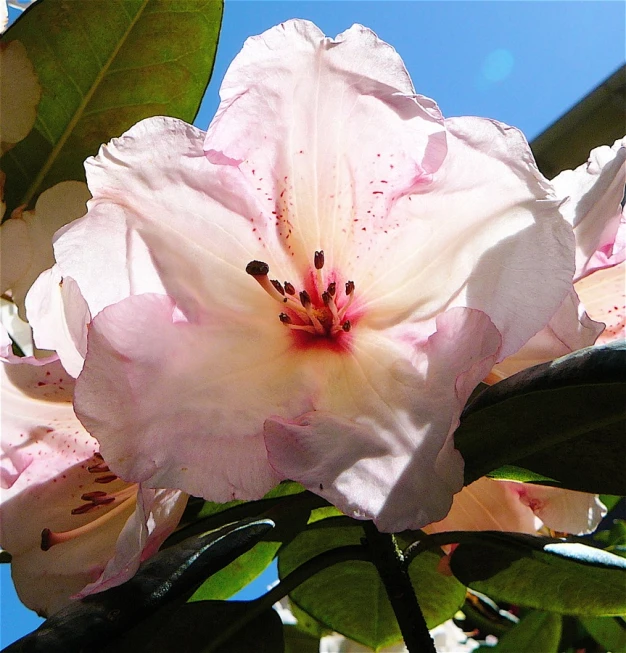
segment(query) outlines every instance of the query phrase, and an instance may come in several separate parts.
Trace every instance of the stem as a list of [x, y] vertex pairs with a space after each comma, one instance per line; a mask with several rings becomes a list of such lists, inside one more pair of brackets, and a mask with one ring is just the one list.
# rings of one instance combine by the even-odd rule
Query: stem
[[404, 563], [403, 555], [391, 534], [380, 533], [372, 522], [365, 522], [364, 529], [371, 556], [385, 587], [409, 653], [437, 653], [415, 594], [414, 590]]
[[368, 552], [362, 545], [348, 545], [327, 551], [309, 560], [298, 567], [264, 595], [250, 602], [247, 610], [240, 620], [225, 628], [206, 648], [206, 653], [211, 653], [227, 642], [237, 632], [257, 616], [272, 607], [274, 603], [281, 599], [309, 578], [320, 571], [335, 564], [350, 560], [359, 560], [372, 561]]

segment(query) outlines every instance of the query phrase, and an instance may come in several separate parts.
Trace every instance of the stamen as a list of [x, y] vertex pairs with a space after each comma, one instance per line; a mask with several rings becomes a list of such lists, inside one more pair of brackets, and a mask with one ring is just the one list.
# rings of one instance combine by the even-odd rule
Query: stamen
[[100, 507], [114, 502], [116, 498], [112, 496], [108, 497], [99, 498], [89, 503], [84, 504], [78, 507], [71, 510], [71, 515], [78, 515], [86, 513]]
[[106, 463], [103, 462], [98, 464], [89, 466], [87, 468], [89, 473], [101, 473], [108, 472], [111, 470], [110, 469]]
[[[275, 280], [269, 280], [268, 276], [269, 270], [269, 265], [261, 261], [251, 261], [246, 267], [246, 272], [251, 275], [270, 296], [281, 304], [289, 304], [290, 308], [304, 315], [305, 314], [298, 302], [290, 297], [285, 296], [285, 293], [282, 288], [278, 288], [276, 284], [281, 285]], [[288, 288], [286, 288], [288, 294], [291, 294]]]
[[337, 307], [333, 298], [327, 290], [326, 292], [322, 293], [322, 298], [326, 307], [328, 307], [333, 317], [333, 324], [337, 324], [339, 321], [339, 317]]
[[336, 292], [336, 282], [331, 282], [328, 287], [327, 290], [328, 294], [332, 297], [334, 297]]
[[305, 290], [300, 292], [300, 300], [302, 305], [305, 309], [307, 316], [311, 322], [314, 328], [314, 332], [315, 332], [321, 335], [325, 334], [325, 330], [323, 326], [319, 320], [316, 316], [312, 307], [311, 299], [307, 291]]
[[349, 320], [346, 320], [342, 325], [342, 330], [345, 332], [349, 332], [351, 329], [351, 324]]
[[292, 284], [286, 281], [284, 283], [284, 288], [287, 294], [292, 295], [292, 296], [296, 294], [296, 290]]
[[306, 290], [304, 290], [299, 293], [300, 301], [303, 307], [306, 309], [311, 306], [311, 300], [310, 296]]
[[94, 492], [89, 492], [82, 495], [81, 496], [80, 498], [85, 501], [91, 501], [95, 499], [107, 496], [108, 493], [104, 491], [92, 491]]
[[261, 261], [253, 260], [246, 265], [246, 272], [252, 276], [257, 277], [267, 276], [269, 272], [269, 265], [266, 263]]
[[[43, 529], [41, 535], [41, 550], [48, 551], [51, 547], [64, 542], [69, 541], [88, 533], [94, 529], [99, 527], [105, 522], [116, 516], [122, 510], [126, 507], [126, 499], [110, 510], [99, 517], [78, 528], [63, 532], [54, 532], [47, 528]], [[136, 493], [136, 486], [133, 486], [134, 493]]]
[[348, 281], [345, 285], [345, 291], [348, 298], [347, 302], [342, 306], [338, 313], [339, 319], [342, 319], [345, 315], [351, 304], [353, 300], [354, 296], [355, 285], [353, 281]]
[[323, 279], [321, 270], [324, 266], [324, 253], [321, 249], [320, 251], [315, 251], [314, 256], [314, 265], [316, 269], [317, 277], [317, 283], [319, 289], [323, 288]]
[[320, 333], [314, 326], [308, 325], [304, 325], [288, 324], [289, 328], [295, 330], [299, 330], [318, 335]]
[[95, 483], [103, 484], [107, 484], [112, 482], [118, 479], [119, 478], [115, 475], [111, 474], [112, 475], [108, 475], [96, 478], [94, 480]]
[[285, 295], [285, 291], [282, 286], [278, 280], [270, 280], [270, 281], [274, 287], [280, 294], [284, 296]]
[[280, 321], [284, 324], [289, 325], [292, 323], [292, 318], [291, 320], [290, 316], [285, 313], [280, 313], [279, 316]]

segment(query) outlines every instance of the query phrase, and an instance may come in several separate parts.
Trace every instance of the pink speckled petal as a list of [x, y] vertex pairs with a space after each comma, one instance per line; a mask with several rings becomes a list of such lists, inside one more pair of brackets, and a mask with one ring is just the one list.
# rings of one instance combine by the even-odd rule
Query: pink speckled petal
[[441, 115], [434, 101], [416, 95], [404, 64], [395, 50], [363, 26], [356, 25], [331, 40], [309, 21], [288, 21], [248, 40], [231, 65], [220, 88], [221, 104], [208, 131], [205, 144], [208, 159], [219, 165], [236, 167], [258, 199], [261, 210], [257, 223], [261, 247], [270, 251], [273, 258], [279, 250], [294, 256], [294, 272], [301, 275], [309, 270], [314, 250], [324, 249], [330, 267], [349, 267], [374, 239], [373, 226], [393, 228], [388, 213], [395, 200], [415, 187], [428, 183], [446, 155], [446, 138]]
[[[98, 443], [84, 429], [74, 414], [71, 402], [74, 382], [57, 361], [46, 365], [4, 365], [2, 371], [2, 438], [0, 464], [0, 544], [12, 554], [12, 575], [20, 598], [25, 605], [43, 615], [50, 615], [66, 605], [77, 592], [93, 593], [122, 582], [134, 573], [140, 561], [151, 555], [175, 526], [184, 508], [186, 497], [175, 491], [143, 490], [141, 504], [136, 503], [137, 488], [110, 474], [98, 452]], [[88, 495], [95, 492], [107, 495], [106, 502], [97, 506], [91, 505]], [[53, 545], [45, 552], [41, 547], [44, 528], [53, 532], [47, 539]], [[90, 509], [77, 512], [80, 507]]]
[[120, 585], [135, 574], [141, 562], [156, 553], [163, 542], [177, 526], [187, 504], [188, 495], [177, 490], [155, 490], [140, 487], [137, 497], [136, 509], [123, 526], [116, 542], [114, 555], [107, 563], [101, 575], [77, 594], [75, 598], [81, 598]]
[[589, 315], [593, 318], [606, 324], [605, 329], [597, 340], [597, 344], [605, 344], [612, 341], [626, 338], [626, 262], [610, 268], [597, 271], [576, 283], [575, 288]]
[[454, 118], [444, 121], [448, 131], [448, 155], [431, 184], [397, 202], [390, 214], [401, 225], [394, 234], [382, 234], [375, 248], [364, 257], [369, 270], [365, 282], [356, 286], [364, 291], [367, 325], [383, 326], [394, 320], [424, 320], [452, 305], [465, 306], [486, 312], [503, 336], [502, 356], [513, 353], [546, 324], [570, 291], [574, 267], [574, 241], [571, 228], [561, 216], [550, 184], [539, 173], [526, 140], [518, 130], [494, 121], [477, 118]]
[[[353, 360], [346, 361], [339, 382], [331, 375], [326, 395], [318, 400], [319, 409], [292, 419], [273, 417], [265, 422], [265, 439], [271, 464], [281, 476], [298, 481], [310, 490], [328, 499], [342, 511], [357, 518], [374, 520], [380, 530], [397, 532], [409, 528], [418, 528], [444, 517], [450, 508], [453, 494], [463, 487], [463, 461], [453, 445], [452, 436], [465, 401], [478, 380], [483, 377], [495, 360], [501, 343], [500, 335], [485, 314], [457, 307], [438, 317], [435, 332], [404, 360], [396, 346], [379, 334], [357, 342]], [[412, 347], [408, 339], [404, 347]]]

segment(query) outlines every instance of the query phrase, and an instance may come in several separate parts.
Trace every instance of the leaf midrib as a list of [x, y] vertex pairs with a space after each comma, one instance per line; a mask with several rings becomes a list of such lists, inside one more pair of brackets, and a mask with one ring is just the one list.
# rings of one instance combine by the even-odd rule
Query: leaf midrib
[[59, 153], [63, 148], [74, 129], [82, 117], [95, 92], [108, 73], [110, 67], [143, 13], [150, 0], [144, 0], [131, 20], [128, 27], [112, 51], [104, 65], [99, 71], [86, 94], [55, 145], [41, 168], [28, 188], [20, 204], [27, 204], [32, 200], [55, 161]]

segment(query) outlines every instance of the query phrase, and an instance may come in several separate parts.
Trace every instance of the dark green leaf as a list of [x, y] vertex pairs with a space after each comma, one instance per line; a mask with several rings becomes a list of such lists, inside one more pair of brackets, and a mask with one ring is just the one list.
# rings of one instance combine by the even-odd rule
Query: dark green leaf
[[616, 343], [607, 346], [584, 349], [554, 361], [525, 370], [485, 390], [464, 411], [460, 426], [455, 435], [455, 443], [465, 459], [465, 482], [469, 483], [505, 465], [520, 467], [558, 482], [564, 487], [582, 491], [620, 495], [626, 494], [626, 476], [623, 472], [623, 462], [626, 458], [626, 344]]
[[191, 598], [190, 601], [209, 600], [223, 600], [228, 599], [251, 582], [267, 568], [274, 558], [280, 546], [279, 542], [269, 541], [271, 542], [259, 542], [250, 550], [243, 554], [223, 569], [214, 574], [201, 585]]
[[[239, 621], [249, 608], [248, 602], [199, 601], [180, 605], [173, 611], [164, 608], [121, 637], [114, 640], [109, 645], [98, 650], [98, 653], [152, 653], [156, 651], [160, 653], [202, 653], [212, 651], [210, 645], [214, 637]], [[269, 609], [254, 618], [237, 631], [224, 643], [215, 649], [215, 653], [280, 653], [284, 650], [282, 624], [278, 615], [274, 610]]]
[[18, 205], [31, 202], [42, 191], [63, 180], [84, 180], [83, 160], [96, 153], [101, 144], [122, 133], [141, 119], [156, 115], [171, 115], [191, 122], [195, 116], [212, 72], [223, 8], [222, 0], [92, 0], [87, 2], [40, 0], [3, 35], [2, 42], [19, 39], [24, 45], [37, 73], [42, 92], [35, 126], [29, 135], [2, 157], [1, 166], [7, 176], [5, 189], [8, 215]]
[[284, 635], [285, 653], [319, 653], [320, 638], [309, 634], [305, 632], [293, 625], [288, 625], [284, 627]]
[[590, 635], [600, 644], [612, 653], [626, 653], [626, 624], [622, 618], [603, 618], [581, 617], [580, 621]]
[[563, 614], [595, 616], [610, 616], [624, 614], [626, 610], [626, 560], [605, 551], [579, 543], [520, 534], [493, 532], [455, 533], [459, 544], [451, 555], [450, 565], [453, 573], [460, 581], [495, 600]]
[[558, 653], [562, 629], [562, 617], [557, 614], [539, 611], [533, 611], [527, 615], [513, 628], [501, 637], [496, 646], [489, 649], [495, 653], [520, 653], [524, 651], [534, 651], [542, 653]]
[[120, 635], [162, 607], [177, 600], [186, 600], [205, 578], [225, 566], [252, 547], [273, 528], [274, 524], [269, 520], [251, 520], [245, 523], [233, 524], [218, 531], [185, 540], [176, 546], [161, 551], [142, 564], [136, 575], [124, 584], [75, 602], [52, 616], [35, 631], [6, 649], [12, 653], [20, 651], [55, 653], [68, 653], [85, 650], [106, 644], [112, 638]]
[[[392, 644], [402, 638], [396, 619], [377, 571], [371, 563], [363, 561], [345, 561], [323, 570], [303, 583], [290, 594], [292, 601], [321, 624], [367, 646], [378, 648]], [[465, 596], [465, 588], [453, 578], [442, 575], [436, 569], [441, 555], [430, 551], [416, 557], [409, 570], [415, 587], [418, 599], [430, 628], [452, 616], [462, 604]], [[312, 527], [301, 533], [279, 553], [279, 574], [282, 578], [305, 562], [325, 551], [342, 546], [360, 544], [363, 532], [359, 525], [332, 527], [333, 518], [316, 523]]]

